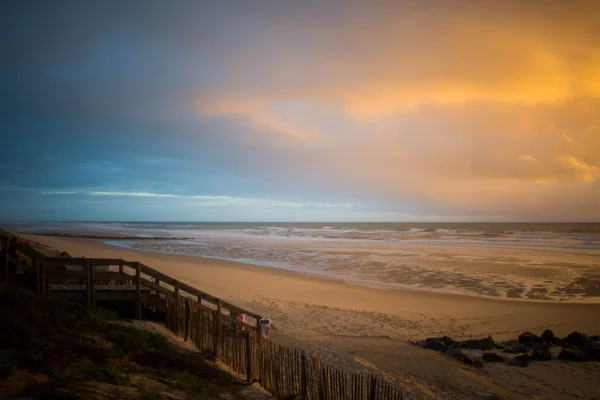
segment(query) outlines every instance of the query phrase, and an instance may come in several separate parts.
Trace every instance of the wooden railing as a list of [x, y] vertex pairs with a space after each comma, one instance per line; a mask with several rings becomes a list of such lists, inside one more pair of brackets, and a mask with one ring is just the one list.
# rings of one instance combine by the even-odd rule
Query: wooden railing
[[[199, 290], [180, 280], [174, 278], [139, 262], [120, 259], [88, 258], [69, 258], [57, 257], [40, 259], [34, 261], [36, 277], [39, 282], [55, 282], [73, 279], [81, 281], [86, 288], [86, 306], [95, 307], [94, 291], [99, 282], [103, 284], [133, 284], [136, 288], [136, 315], [141, 319], [142, 311], [142, 287], [167, 296], [179, 296], [195, 298], [199, 302], [222, 312], [233, 316], [242, 314], [252, 320], [253, 325], [257, 324], [261, 317], [257, 314], [244, 309], [224, 300]], [[73, 269], [73, 267], [80, 267], [80, 270], [67, 270], [67, 268]], [[152, 282], [152, 278], [158, 280], [160, 284]], [[98, 267], [104, 267], [102, 271], [98, 271]], [[40, 292], [46, 289], [40, 288]]]

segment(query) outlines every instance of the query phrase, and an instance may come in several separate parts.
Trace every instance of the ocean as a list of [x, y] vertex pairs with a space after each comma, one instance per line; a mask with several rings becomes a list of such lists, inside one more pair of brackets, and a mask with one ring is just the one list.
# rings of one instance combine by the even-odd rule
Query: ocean
[[[402, 289], [421, 290], [487, 297], [545, 301], [575, 301], [600, 302], [600, 223], [383, 223], [196, 223], [134, 222], [46, 222], [36, 223], [12, 224], [6, 228], [24, 232], [45, 232], [91, 234], [111, 236], [131, 236], [135, 239], [102, 240], [108, 245], [146, 251], [220, 259], [289, 270], [341, 280], [349, 284], [392, 290]], [[147, 240], [148, 237], [175, 238], [167, 240]]]

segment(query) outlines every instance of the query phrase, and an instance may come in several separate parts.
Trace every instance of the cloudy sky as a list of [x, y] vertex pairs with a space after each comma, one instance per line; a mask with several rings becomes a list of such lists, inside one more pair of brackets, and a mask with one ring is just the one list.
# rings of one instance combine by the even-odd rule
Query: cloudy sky
[[310, 1], [102, 1], [21, 1], [10, 1], [3, 6], [0, 81], [2, 96], [0, 112], [0, 220], [26, 220], [361, 221], [600, 221], [600, 1]]

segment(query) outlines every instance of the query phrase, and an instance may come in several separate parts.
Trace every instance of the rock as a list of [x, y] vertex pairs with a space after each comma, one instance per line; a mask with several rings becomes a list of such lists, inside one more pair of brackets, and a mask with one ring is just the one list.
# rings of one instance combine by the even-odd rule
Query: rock
[[555, 346], [566, 347], [572, 347], [562, 339], [557, 337], [556, 336], [552, 342]]
[[445, 350], [446, 346], [442, 340], [435, 338], [431, 338], [433, 339], [426, 339], [426, 340], [422, 347], [425, 349], [433, 350], [437, 351], [441, 351]]
[[590, 342], [590, 340], [585, 334], [578, 332], [573, 332], [563, 339], [566, 343], [573, 345], [578, 346], [586, 344]]
[[533, 351], [544, 352], [548, 352], [550, 351], [550, 347], [547, 343], [543, 342], [537, 342], [539, 343], [534, 343], [530, 346]]
[[496, 353], [483, 353], [482, 356], [483, 361], [490, 362], [504, 362], [504, 358], [499, 355]]
[[429, 338], [425, 339], [425, 341], [422, 345], [423, 348], [428, 349], [439, 351], [443, 351], [444, 350], [454, 343], [454, 340], [446, 336], [436, 338]]
[[532, 360], [532, 357], [528, 354], [523, 354], [513, 358], [509, 361], [508, 365], [515, 366], [523, 367], [527, 367]]
[[492, 338], [488, 337], [483, 339], [475, 339], [457, 342], [455, 342], [448, 347], [451, 349], [457, 348], [462, 349], [485, 350], [492, 350], [495, 348], [495, 344]]
[[526, 345], [515, 340], [512, 340], [508, 341], [502, 342], [497, 345], [499, 348], [503, 349], [503, 352], [508, 353], [525, 353], [529, 351], [529, 349]]
[[518, 342], [526, 344], [538, 343], [543, 341], [541, 338], [534, 334], [530, 332], [525, 332], [518, 336]]
[[545, 341], [552, 343], [554, 342], [555, 338], [555, 337], [554, 333], [550, 330], [546, 329], [542, 334], [540, 338]]
[[457, 348], [447, 350], [442, 354], [456, 359], [467, 365], [482, 366], [482, 362], [470, 356], [465, 352], [461, 349]]
[[600, 335], [595, 335], [589, 338], [593, 341], [600, 342]]
[[583, 345], [585, 346], [580, 346], [579, 349], [586, 354], [592, 359], [598, 361], [600, 361], [600, 345]]
[[534, 350], [531, 355], [533, 361], [548, 361], [552, 359], [552, 355], [549, 349], [550, 348], [543, 349], [545, 348], [540, 348]]
[[558, 357], [559, 359], [571, 361], [581, 362], [590, 361], [590, 356], [583, 352], [578, 350], [563, 348]]

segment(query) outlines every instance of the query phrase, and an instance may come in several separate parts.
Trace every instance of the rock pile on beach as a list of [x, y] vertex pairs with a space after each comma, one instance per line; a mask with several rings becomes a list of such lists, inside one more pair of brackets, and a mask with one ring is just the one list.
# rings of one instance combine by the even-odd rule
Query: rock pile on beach
[[579, 332], [573, 332], [562, 339], [558, 337], [550, 330], [546, 330], [539, 336], [530, 332], [525, 332], [518, 336], [517, 340], [512, 340], [496, 342], [490, 337], [460, 341], [456, 341], [447, 336], [431, 338], [412, 343], [426, 349], [438, 351], [446, 356], [453, 357], [465, 364], [477, 366], [483, 366], [484, 362], [491, 363], [503, 363], [513, 366], [527, 367], [531, 362], [541, 362], [556, 359], [579, 362], [594, 361], [600, 361], [600, 335], [594, 336], [588, 336]]

